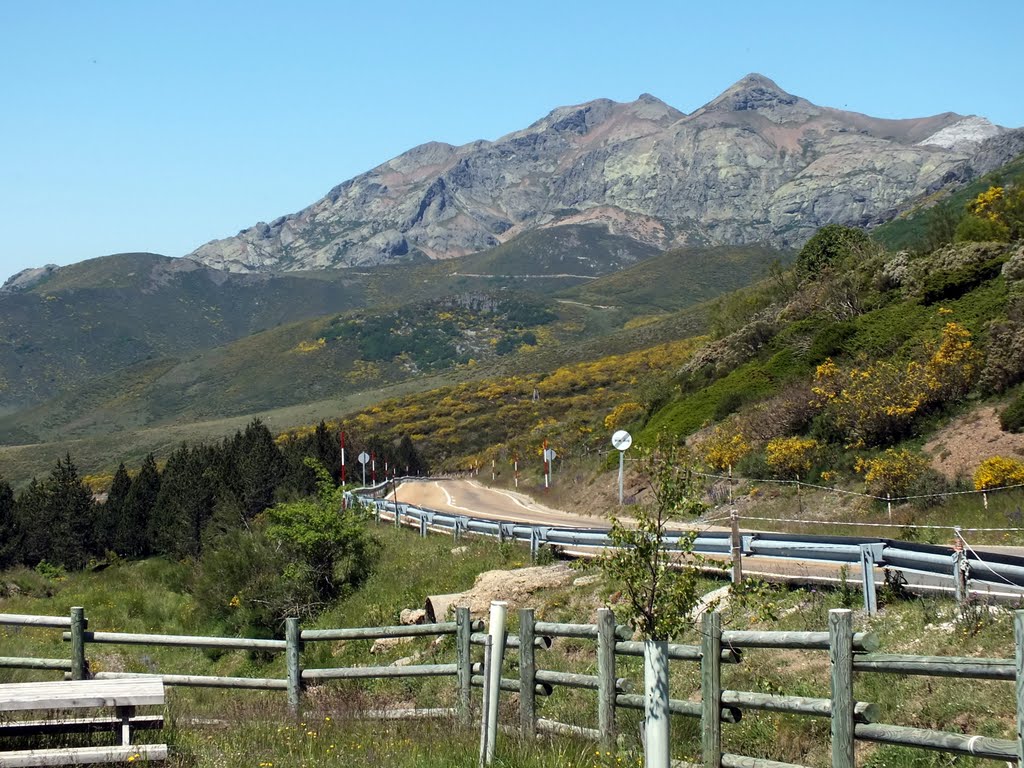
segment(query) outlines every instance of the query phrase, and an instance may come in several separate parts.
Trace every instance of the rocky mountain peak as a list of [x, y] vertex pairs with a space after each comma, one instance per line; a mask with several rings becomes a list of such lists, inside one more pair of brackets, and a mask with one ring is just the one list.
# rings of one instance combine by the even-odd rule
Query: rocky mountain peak
[[[883, 220], [904, 203], [948, 179], [969, 175], [971, 156], [1001, 135], [985, 139], [993, 127], [952, 113], [917, 119], [889, 120], [819, 106], [787, 92], [763, 75], [752, 72], [689, 116], [645, 92], [632, 102], [598, 99], [555, 109], [526, 128], [490, 141], [476, 141], [458, 147], [436, 142], [421, 145], [334, 188], [326, 197], [299, 212], [199, 247], [191, 256], [202, 263], [231, 271], [269, 271], [381, 264], [417, 258], [444, 259], [486, 250], [530, 231], [593, 222], [649, 246], [663, 248], [695, 242], [718, 244], [764, 242], [786, 247], [798, 246], [824, 223], [866, 224]], [[1017, 144], [1007, 139], [993, 161]]]
[[771, 79], [757, 73], [751, 73], [742, 78], [709, 103], [699, 109], [695, 114], [716, 113], [738, 113], [751, 112], [763, 115], [774, 122], [788, 122], [805, 120], [820, 113], [821, 110], [809, 102], [785, 91]]

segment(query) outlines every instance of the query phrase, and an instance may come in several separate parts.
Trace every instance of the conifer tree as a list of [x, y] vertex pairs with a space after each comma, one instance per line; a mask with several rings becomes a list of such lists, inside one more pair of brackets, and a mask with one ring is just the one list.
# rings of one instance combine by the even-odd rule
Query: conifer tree
[[143, 557], [152, 553], [151, 530], [151, 522], [161, 483], [160, 475], [153, 454], [149, 453], [145, 458], [139, 472], [132, 480], [129, 490], [122, 506], [115, 537], [116, 551], [120, 554], [130, 557]]
[[170, 455], [161, 478], [150, 527], [150, 539], [157, 551], [176, 557], [196, 557], [201, 553], [204, 530], [213, 512], [215, 480], [213, 473], [211, 451], [200, 447], [193, 449], [184, 444]]
[[97, 511], [95, 535], [98, 549], [105, 550], [112, 550], [120, 554], [124, 554], [119, 545], [118, 536], [124, 505], [131, 487], [131, 480], [123, 461], [115, 473], [106, 500]]
[[20, 538], [15, 515], [15, 500], [12, 488], [5, 480], [0, 479], [0, 570], [10, 567], [17, 561]]

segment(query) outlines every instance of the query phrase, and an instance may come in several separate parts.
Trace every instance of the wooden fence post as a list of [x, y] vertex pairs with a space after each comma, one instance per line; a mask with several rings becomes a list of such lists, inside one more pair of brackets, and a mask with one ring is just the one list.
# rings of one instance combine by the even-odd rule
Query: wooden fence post
[[519, 662], [520, 684], [519, 699], [520, 731], [523, 738], [532, 742], [536, 736], [535, 689], [536, 683], [536, 673], [534, 639], [535, 635], [534, 625], [535, 623], [534, 610], [526, 608], [519, 611]]
[[458, 701], [457, 709], [459, 722], [465, 726], [469, 726], [471, 719], [471, 680], [472, 676], [471, 659], [471, 632], [470, 609], [465, 606], [458, 606], [456, 610], [456, 638]]
[[716, 610], [704, 614], [702, 618], [701, 635], [701, 675], [702, 713], [701, 717], [702, 735], [702, 761], [704, 768], [721, 768], [721, 616]]
[[1015, 651], [1016, 687], [1016, 710], [1018, 762], [1018, 766], [1024, 766], [1024, 611], [1018, 610], [1014, 612]]
[[607, 751], [613, 750], [615, 745], [616, 660], [615, 656], [616, 630], [615, 617], [611, 608], [603, 607], [597, 611], [597, 655], [598, 677], [598, 725], [601, 736], [601, 747]]
[[288, 703], [290, 711], [294, 716], [299, 717], [301, 712], [302, 684], [301, 671], [301, 635], [298, 618], [286, 618], [286, 658]]
[[72, 665], [71, 676], [73, 680], [82, 680], [88, 678], [88, 668], [85, 655], [85, 634], [87, 623], [83, 607], [71, 607], [70, 612], [71, 660]]
[[829, 648], [831, 668], [831, 748], [833, 768], [854, 768], [854, 707], [852, 681], [853, 642], [852, 613], [849, 609], [831, 609], [829, 613]]

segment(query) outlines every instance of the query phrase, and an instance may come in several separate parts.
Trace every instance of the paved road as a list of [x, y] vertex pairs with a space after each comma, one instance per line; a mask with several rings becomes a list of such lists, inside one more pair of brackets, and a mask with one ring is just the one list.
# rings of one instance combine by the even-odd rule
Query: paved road
[[[563, 527], [607, 529], [610, 524], [608, 519], [579, 515], [546, 507], [524, 494], [486, 487], [474, 480], [437, 480], [433, 481], [403, 483], [398, 489], [398, 501], [449, 513], [466, 515], [488, 519]], [[816, 561], [801, 561], [754, 556], [744, 556], [744, 570], [758, 575], [803, 578], [810, 580], [837, 580], [842, 565]], [[907, 573], [908, 582], [925, 588], [947, 586], [949, 581], [940, 577]], [[1024, 548], [1014, 547], [993, 547], [985, 549], [1020, 555]], [[860, 580], [859, 568], [850, 567], [849, 578], [856, 583]], [[701, 530], [728, 530], [717, 526], [701, 525]], [[876, 569], [876, 578], [880, 584], [883, 577], [882, 570]], [[1004, 586], [999, 590], [1018, 591]], [[582, 547], [577, 554], [588, 554]]]

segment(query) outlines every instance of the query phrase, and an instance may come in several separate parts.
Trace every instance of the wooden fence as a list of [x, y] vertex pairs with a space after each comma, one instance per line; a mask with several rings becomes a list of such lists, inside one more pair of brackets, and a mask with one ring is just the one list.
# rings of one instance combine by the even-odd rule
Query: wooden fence
[[[916, 656], [879, 653], [876, 635], [853, 632], [850, 610], [830, 610], [827, 631], [803, 632], [722, 630], [720, 615], [712, 611], [702, 618], [700, 646], [669, 644], [669, 660], [700, 665], [701, 701], [670, 699], [670, 713], [701, 720], [702, 766], [708, 768], [787, 768], [787, 764], [722, 752], [722, 725], [740, 721], [745, 710], [763, 710], [831, 719], [832, 766], [853, 768], [855, 740], [921, 748], [1022, 764], [1024, 741], [1024, 611], [1014, 612], [1015, 659]], [[473, 660], [473, 646], [484, 646], [483, 622], [471, 620], [468, 608], [457, 608], [455, 621], [411, 626], [302, 630], [296, 619], [288, 619], [284, 640], [186, 636], [88, 631], [83, 608], [72, 608], [69, 617], [0, 614], [0, 624], [61, 629], [71, 651], [69, 659], [0, 657], [0, 667], [59, 671], [76, 680], [90, 677], [86, 651], [89, 644], [152, 645], [285, 652], [286, 678], [278, 679], [161, 674], [164, 684], [287, 691], [289, 706], [298, 714], [305, 686], [326, 680], [436, 676], [455, 677], [458, 701], [454, 714], [467, 726], [472, 718], [472, 687], [483, 685], [482, 665]], [[617, 657], [643, 655], [643, 643], [632, 641], [628, 627], [617, 625], [611, 609], [600, 609], [596, 625], [536, 621], [532, 608], [519, 611], [519, 634], [506, 636], [506, 649], [518, 652], [518, 678], [501, 678], [500, 690], [519, 692], [519, 731], [530, 739], [540, 731], [582, 735], [612, 749], [616, 735], [616, 710], [643, 709], [643, 696], [631, 692], [630, 681], [616, 675]], [[878, 723], [879, 707], [853, 699], [854, 673], [945, 676], [1014, 682], [1016, 689], [1017, 738], [1011, 740]], [[829, 699], [724, 689], [721, 682], [722, 664], [742, 664], [744, 648], [765, 648], [827, 651], [831, 682]], [[324, 641], [455, 635], [455, 662], [404, 666], [306, 668], [301, 664], [304, 645]], [[550, 695], [556, 686], [594, 690], [597, 696], [596, 729], [573, 726], [537, 717], [536, 697]], [[557, 637], [589, 639], [596, 643], [596, 675], [540, 669], [535, 657]], [[95, 678], [137, 676], [132, 673], [96, 673]]]

